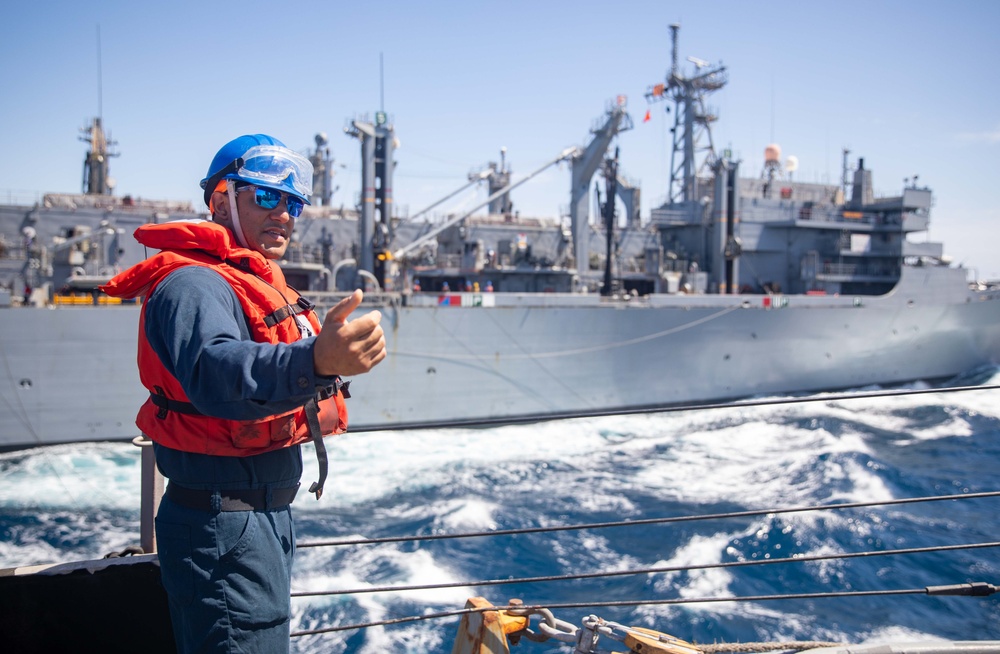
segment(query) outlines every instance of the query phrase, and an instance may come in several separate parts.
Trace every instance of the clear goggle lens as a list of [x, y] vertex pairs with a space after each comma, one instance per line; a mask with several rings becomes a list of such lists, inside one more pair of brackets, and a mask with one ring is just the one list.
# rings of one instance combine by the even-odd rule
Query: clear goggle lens
[[278, 207], [283, 195], [285, 198], [286, 206], [288, 214], [294, 218], [300, 216], [303, 210], [304, 204], [300, 198], [274, 189], [254, 186], [251, 185], [236, 189], [237, 193], [250, 190], [254, 192], [253, 198], [256, 205], [267, 210], [273, 210]]
[[295, 192], [303, 197], [307, 197], [312, 193], [313, 181], [313, 167], [307, 158], [285, 147], [270, 145], [259, 145], [251, 148], [242, 156], [243, 164], [237, 171], [237, 175], [242, 179], [249, 181], [257, 181], [264, 185], [273, 186], [290, 186]]

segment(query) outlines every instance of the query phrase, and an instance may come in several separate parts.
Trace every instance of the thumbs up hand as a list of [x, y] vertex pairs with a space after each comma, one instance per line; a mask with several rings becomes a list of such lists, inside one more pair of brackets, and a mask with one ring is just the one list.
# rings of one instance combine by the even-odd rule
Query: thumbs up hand
[[347, 377], [368, 372], [386, 356], [384, 333], [380, 325], [382, 314], [378, 311], [372, 311], [352, 321], [348, 321], [348, 317], [361, 303], [363, 295], [362, 290], [356, 290], [352, 295], [342, 300], [328, 311], [321, 330], [314, 344], [314, 367], [317, 375], [326, 376], [340, 375]]

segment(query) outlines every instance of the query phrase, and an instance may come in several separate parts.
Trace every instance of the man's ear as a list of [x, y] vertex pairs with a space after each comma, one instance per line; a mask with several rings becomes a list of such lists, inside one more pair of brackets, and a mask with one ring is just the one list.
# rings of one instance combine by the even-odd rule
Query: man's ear
[[228, 227], [232, 227], [232, 220], [229, 202], [228, 193], [219, 191], [215, 191], [212, 196], [212, 205], [214, 210], [212, 217], [213, 221]]

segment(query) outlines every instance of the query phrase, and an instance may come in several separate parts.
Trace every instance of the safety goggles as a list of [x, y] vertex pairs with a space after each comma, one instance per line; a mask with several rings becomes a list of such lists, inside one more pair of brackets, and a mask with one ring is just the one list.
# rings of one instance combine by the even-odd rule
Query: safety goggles
[[204, 181], [202, 185], [205, 189], [206, 201], [219, 180], [226, 178], [234, 178], [251, 184], [258, 183], [264, 186], [284, 189], [305, 199], [312, 193], [313, 179], [313, 166], [307, 158], [294, 151], [282, 146], [266, 145], [258, 145], [247, 150], [244, 154]]
[[283, 195], [285, 198], [287, 211], [290, 216], [294, 218], [299, 217], [303, 211], [304, 203], [301, 199], [293, 195], [269, 188], [249, 185], [235, 188], [237, 193], [245, 191], [253, 191], [253, 197], [254, 201], [257, 206], [267, 210], [273, 210], [278, 207]]
[[241, 157], [242, 161], [236, 171], [237, 176], [244, 181], [261, 183], [262, 185], [274, 187], [284, 187], [304, 198], [312, 194], [313, 178], [313, 166], [307, 158], [296, 152], [285, 147], [270, 145], [259, 145], [251, 148]]

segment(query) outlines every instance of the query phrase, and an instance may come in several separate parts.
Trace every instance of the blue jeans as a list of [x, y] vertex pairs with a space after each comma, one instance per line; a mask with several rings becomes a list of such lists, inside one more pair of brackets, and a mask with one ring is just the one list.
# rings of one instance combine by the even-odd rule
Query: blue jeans
[[214, 512], [185, 508], [164, 497], [157, 512], [155, 526], [162, 581], [167, 593], [174, 633], [179, 653], [280, 653], [290, 651], [290, 578], [295, 546], [294, 528], [290, 506], [271, 511]]

